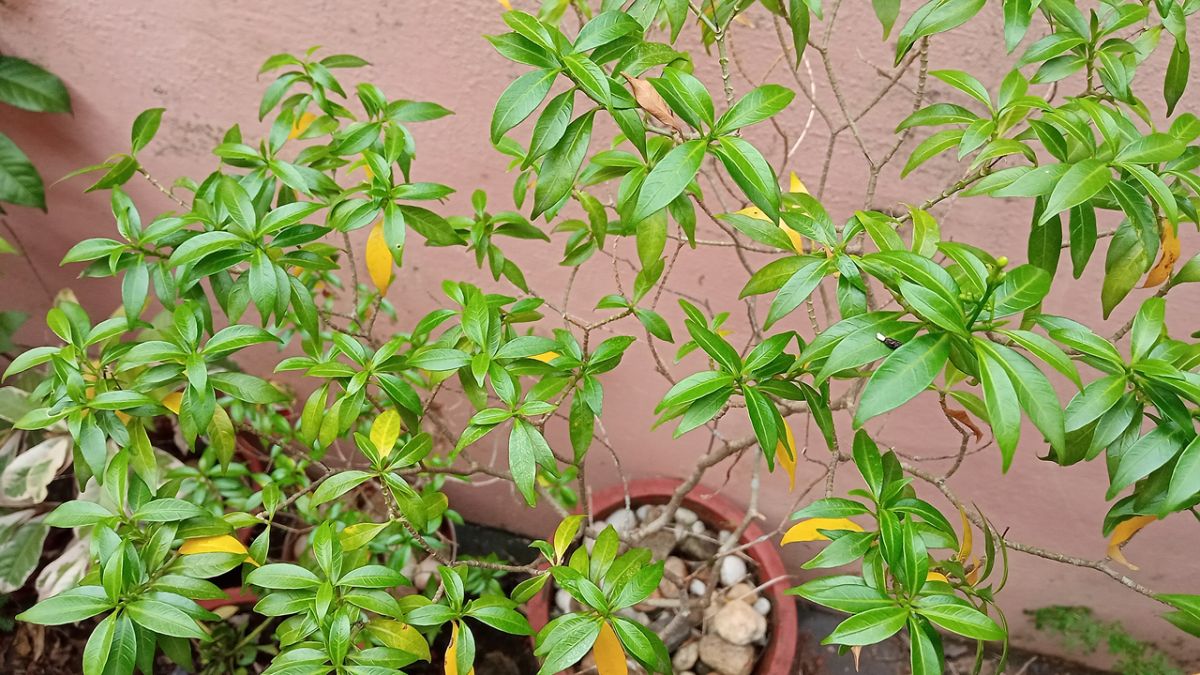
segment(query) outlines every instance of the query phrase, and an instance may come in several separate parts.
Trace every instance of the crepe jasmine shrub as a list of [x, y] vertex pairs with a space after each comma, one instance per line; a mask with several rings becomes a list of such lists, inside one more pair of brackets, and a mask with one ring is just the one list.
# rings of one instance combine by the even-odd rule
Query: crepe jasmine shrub
[[[1003, 11], [979, 15], [984, 1], [872, 2], [895, 62], [865, 109], [846, 102], [832, 44], [838, 1], [548, 1], [536, 12], [504, 11], [487, 40], [520, 71], [499, 97], [485, 135], [511, 162], [511, 194], [422, 181], [418, 141], [451, 112], [436, 103], [395, 98], [355, 75], [362, 58], [314, 51], [269, 57], [257, 136], [232, 126], [213, 150], [219, 166], [209, 175], [160, 180], [143, 158], [165, 111], [150, 109], [134, 120], [129, 146], [83, 173], [112, 198], [112, 235], [78, 242], [62, 261], [86, 277], [113, 277], [120, 282], [120, 311], [101, 317], [64, 298], [45, 317], [57, 341], [17, 355], [5, 376], [43, 369], [14, 428], [67, 440], [74, 480], [90, 497], [60, 504], [43, 523], [79, 531], [88, 549], [79, 581], [22, 612], [19, 620], [47, 625], [81, 622], [91, 631], [82, 665], [85, 674], [149, 672], [160, 654], [181, 665], [203, 656], [221, 617], [196, 602], [223, 597], [217, 577], [252, 590], [274, 654], [268, 673], [384, 673], [440, 657], [448, 673], [470, 673], [481, 625], [522, 636], [533, 632], [521, 609], [552, 580], [574, 604], [531, 638], [543, 673], [560, 672], [590, 655], [602, 674], [625, 673], [629, 659], [656, 674], [672, 671], [661, 637], [623, 612], [653, 595], [665, 571], [639, 543], [668, 524], [688, 490], [725, 459], [738, 457], [756, 467], [749, 489], [757, 501], [761, 469], [797, 483], [795, 524], [771, 531], [774, 542], [823, 541], [807, 570], [852, 564], [850, 573], [810, 578], [792, 593], [848, 615], [824, 641], [852, 651], [904, 633], [914, 673], [943, 673], [943, 631], [1004, 653], [1008, 624], [996, 603], [1011, 555], [1038, 555], [1157, 601], [1176, 628], [1200, 636], [1200, 596], [1144, 586], [1120, 548], [1141, 529], [1188, 514], [1200, 499], [1200, 446], [1194, 425], [1200, 393], [1196, 337], [1167, 330], [1174, 290], [1200, 280], [1200, 258], [1182, 253], [1179, 232], [1196, 225], [1200, 121], [1180, 105], [1189, 77], [1188, 0], [1074, 2], [1003, 0]], [[1108, 558], [1086, 560], [1013, 541], [952, 482], [965, 460], [1011, 466], [1026, 418], [1038, 432], [1020, 450], [1061, 466], [1103, 460], [1109, 471]], [[661, 392], [657, 419], [681, 434], [710, 434], [660, 518], [623, 531], [599, 527], [587, 507], [586, 457], [620, 455], [604, 434], [606, 401], [631, 349], [656, 364], [637, 385]], [[463, 558], [430, 540], [447, 508], [446, 479], [510, 481], [515, 509], [548, 503], [565, 517], [530, 566]], [[1021, 199], [1030, 220], [1002, 223], [1008, 248], [991, 251], [950, 234], [933, 213], [948, 199]], [[413, 246], [447, 247], [490, 279], [486, 289], [448, 270], [436, 309], [410, 323], [392, 320], [420, 296], [404, 258]], [[962, 26], [997, 21], [1012, 69], [991, 87], [930, 48]], [[878, 439], [883, 420], [937, 404], [956, 454], [928, 466]], [[1042, 308], [1052, 288], [1066, 294], [1088, 266], [1103, 268], [1100, 307], [1134, 316], [1110, 334]], [[709, 247], [742, 274], [741, 300], [721, 306], [677, 274], [677, 263]], [[960, 165], [961, 178], [903, 205], [879, 203], [875, 187], [884, 173], [924, 174], [932, 157]], [[603, 295], [582, 298], [574, 283], [538, 290], [526, 271], [554, 254], [568, 270], [613, 278]], [[732, 41], [749, 29], [779, 51], [772, 82], [745, 83]], [[372, 541], [401, 536], [437, 562], [421, 593], [407, 592], [413, 572]], [[866, 184], [830, 186], [828, 164], [837, 151], [865, 164]], [[865, 144], [858, 127], [865, 116], [890, 116], [897, 137], [883, 149]], [[151, 436], [165, 419], [194, 454], [168, 463]], [[796, 154], [811, 122], [829, 127], [827, 148]], [[470, 569], [526, 575], [508, 596]], [[162, 191], [140, 204], [122, 186], [144, 177]], [[900, 82], [912, 105], [876, 107]], [[259, 469], [247, 459], [246, 435], [262, 443]], [[802, 453], [793, 429], [813, 428], [815, 444]], [[835, 495], [835, 476], [849, 470], [857, 487]], [[721, 543], [709, 565], [736, 553], [737, 538]], [[1167, 60], [1165, 81], [1143, 67], [1151, 57]], [[457, 190], [470, 195], [459, 212], [442, 204]], [[448, 415], [444, 401], [471, 407], [469, 418]], [[832, 189], [857, 209], [829, 209]], [[720, 78], [696, 75], [709, 60]]]

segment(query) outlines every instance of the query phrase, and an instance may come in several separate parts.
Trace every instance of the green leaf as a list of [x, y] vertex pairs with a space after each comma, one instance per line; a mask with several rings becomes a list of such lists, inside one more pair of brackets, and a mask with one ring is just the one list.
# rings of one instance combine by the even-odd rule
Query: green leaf
[[47, 625], [58, 625], [77, 622], [87, 619], [113, 607], [115, 603], [109, 599], [104, 589], [99, 586], [80, 586], [43, 600], [15, 617], [19, 621]]
[[290, 400], [289, 396], [261, 378], [240, 372], [227, 371], [223, 372], [211, 373], [209, 379], [215, 389], [222, 391], [244, 402], [260, 404], [280, 403]]
[[535, 124], [531, 139], [529, 152], [526, 154], [523, 166], [529, 167], [537, 158], [541, 157], [559, 142], [571, 120], [575, 91], [571, 89], [556, 96], [549, 101]]
[[632, 223], [637, 223], [663, 208], [680, 195], [697, 174], [705, 155], [706, 142], [702, 140], [692, 140], [675, 147], [654, 166], [643, 181], [631, 219]]
[[602, 105], [608, 106], [611, 98], [608, 79], [604, 71], [593, 61], [585, 56], [578, 54], [572, 54], [564, 57], [563, 62], [569, 74], [585, 94]]
[[1190, 60], [1190, 49], [1186, 40], [1177, 38], [1167, 66], [1164, 85], [1164, 96], [1167, 106], [1167, 116], [1172, 115], [1176, 105], [1180, 99], [1186, 88], [1189, 80]]
[[993, 306], [991, 315], [996, 318], [1007, 316], [1018, 313], [1035, 306], [1042, 301], [1049, 292], [1051, 284], [1051, 277], [1045, 270], [1026, 263], [1006, 272], [1005, 278], [993, 293], [992, 302]]
[[908, 619], [908, 612], [904, 607], [890, 606], [867, 610], [850, 617], [837, 626], [831, 634], [822, 640], [822, 644], [836, 644], [854, 646], [875, 644], [889, 638], [903, 628]]
[[804, 262], [782, 286], [770, 306], [764, 325], [764, 329], [769, 329], [778, 321], [794, 310], [812, 294], [824, 277], [827, 270], [827, 259], [814, 258], [797, 258]]
[[1060, 450], [1065, 447], [1064, 413], [1053, 386], [1041, 371], [1022, 355], [1004, 346], [980, 340], [979, 345], [986, 349], [992, 357], [998, 357], [998, 361], [1007, 373], [1022, 408], [1054, 449]]
[[25, 110], [40, 112], [71, 112], [70, 98], [62, 81], [50, 72], [26, 60], [10, 56], [0, 56], [0, 101]]
[[917, 612], [935, 624], [954, 633], [975, 639], [999, 641], [1006, 638], [1005, 632], [988, 616], [968, 605], [955, 602], [942, 604], [918, 604], [916, 608]]
[[275, 563], [262, 566], [251, 571], [246, 578], [246, 583], [273, 590], [302, 590], [315, 588], [321, 584], [321, 580], [309, 570], [294, 564], [286, 563]]
[[536, 502], [535, 483], [538, 463], [544, 466], [553, 466], [554, 459], [549, 447], [540, 432], [526, 421], [514, 418], [509, 440], [509, 463], [514, 482], [527, 503], [532, 507]]
[[565, 131], [561, 140], [546, 155], [542, 162], [535, 190], [535, 197], [532, 216], [536, 217], [557, 205], [569, 194], [590, 144], [594, 111], [589, 111], [572, 122]]
[[782, 111], [794, 98], [794, 91], [778, 85], [768, 84], [753, 89], [740, 99], [717, 120], [713, 134], [722, 135], [767, 119]]
[[1082, 388], [1082, 382], [1075, 365], [1061, 348], [1048, 339], [1039, 334], [1023, 330], [1006, 330], [999, 332], [1010, 339], [1019, 346], [1043, 361], [1075, 383], [1078, 388]]
[[1138, 361], [1147, 356], [1158, 341], [1165, 329], [1164, 318], [1166, 307], [1166, 301], [1160, 297], [1150, 297], [1144, 302], [1135, 316], [1131, 331], [1131, 355], [1134, 362]]
[[[792, 33], [793, 61], [797, 67], [802, 63], [804, 53], [808, 45], [811, 27], [810, 11], [807, 5], [799, 0], [789, 0], [788, 9], [788, 21]], [[899, 0], [876, 0], [890, 5], [894, 4], [898, 12]]]
[[494, 109], [490, 129], [490, 136], [492, 144], [497, 144], [506, 133], [526, 119], [541, 103], [550, 90], [558, 71], [551, 69], [531, 71], [517, 78], [506, 88], [499, 98]]
[[25, 154], [4, 134], [0, 132], [0, 202], [23, 206], [45, 209], [44, 188], [42, 179]]
[[922, 318], [945, 330], [953, 332], [964, 333], [966, 320], [960, 303], [947, 301], [944, 296], [934, 291], [902, 279], [899, 286], [902, 295]]
[[621, 37], [632, 34], [638, 35], [642, 34], [642, 26], [634, 18], [624, 11], [610, 10], [597, 15], [583, 26], [578, 35], [573, 46], [575, 52], [584, 52], [609, 43]]
[[164, 602], [142, 597], [125, 606], [125, 611], [135, 623], [155, 633], [176, 637], [198, 639], [205, 641], [211, 639], [208, 633], [199, 627], [196, 621], [178, 608]]
[[334, 474], [321, 483], [313, 493], [309, 503], [314, 507], [337, 498], [365, 482], [372, 477], [368, 472], [357, 470], [346, 470]]
[[790, 595], [797, 595], [822, 606], [845, 612], [856, 613], [883, 607], [894, 607], [894, 601], [876, 589], [868, 585], [862, 577], [846, 575], [816, 578], [786, 592]]
[[188, 501], [172, 498], [160, 498], [147, 503], [137, 510], [132, 516], [133, 520], [152, 522], [172, 522], [205, 515], [206, 511]]
[[[592, 648], [601, 629], [602, 621], [599, 617], [571, 614], [565, 616], [556, 623], [549, 624], [538, 635], [537, 643], [540, 651], [544, 645], [551, 645], [544, 655], [542, 665], [538, 671], [539, 675], [550, 675], [561, 672], [577, 662]], [[553, 636], [553, 642], [550, 642], [549, 636]]]
[[942, 369], [949, 357], [951, 337], [947, 333], [927, 333], [905, 344], [890, 354], [870, 378], [865, 388], [858, 408], [855, 414], [855, 424], [860, 426], [871, 418], [899, 407], [927, 388]]
[[232, 232], [217, 230], [199, 234], [188, 239], [175, 248], [167, 262], [169, 266], [175, 267], [196, 261], [219, 250], [238, 248], [242, 242], [242, 238]]
[[883, 30], [883, 39], [886, 40], [889, 36], [899, 15], [900, 5], [900, 0], [872, 0], [872, 6], [875, 14], [880, 23]]
[[743, 387], [743, 392], [749, 417], [757, 440], [762, 451], [768, 460], [768, 466], [773, 469], [773, 459], [778, 439], [778, 428], [776, 424], [777, 411], [767, 398], [755, 388], [747, 385]]
[[673, 67], [663, 68], [662, 75], [658, 78], [651, 78], [649, 81], [656, 91], [661, 95], [673, 112], [695, 129], [700, 130], [703, 124], [712, 125], [714, 117], [713, 103], [710, 95], [702, 83], [693, 76]]
[[1117, 229], [1109, 245], [1105, 266], [1105, 275], [1101, 292], [1103, 316], [1107, 319], [1115, 307], [1127, 296], [1153, 262], [1152, 256], [1148, 254], [1143, 242], [1135, 228], [1126, 220]]
[[1011, 379], [1000, 358], [984, 345], [982, 341], [976, 341], [976, 352], [979, 362], [980, 377], [990, 424], [1002, 455], [1002, 470], [1006, 472], [1011, 464], [1020, 435], [1021, 423], [1019, 401]]
[[985, 4], [984, 0], [934, 0], [925, 4], [910, 17], [898, 36], [895, 66], [899, 64], [920, 38], [947, 31], [960, 26], [978, 13]]
[[1165, 464], [1181, 449], [1183, 442], [1181, 435], [1171, 427], [1163, 425], [1155, 428], [1139, 439], [1121, 454], [1116, 470], [1112, 475], [1110, 487], [1107, 494], [1108, 499], [1114, 498], [1121, 490], [1139, 480]]
[[993, 106], [988, 92], [979, 80], [967, 73], [959, 70], [935, 70], [928, 73], [981, 103], [990, 110]]
[[729, 175], [750, 200], [764, 212], [772, 222], [778, 222], [781, 198], [778, 181], [773, 170], [756, 148], [739, 137], [724, 136], [719, 138], [719, 145], [711, 148], [721, 161]]
[[930, 159], [959, 144], [963, 137], [964, 131], [960, 129], [952, 129], [940, 131], [930, 136], [920, 143], [913, 151], [901, 172], [901, 178], [905, 177], [915, 169]]
[[155, 136], [159, 128], [164, 110], [163, 108], [153, 108], [144, 111], [138, 115], [133, 124], [131, 132], [131, 153], [135, 154], [144, 148]]
[[779, 290], [787, 280], [791, 278], [802, 267], [811, 262], [811, 258], [799, 256], [789, 256], [773, 260], [753, 274], [739, 294], [739, 299]]
[[490, 35], [484, 36], [502, 56], [516, 62], [541, 68], [556, 68], [558, 65], [550, 50], [545, 49], [524, 36], [517, 33], [507, 33], [494, 36]]
[[1174, 511], [1186, 507], [1200, 491], [1200, 437], [1197, 437], [1181, 452], [1172, 473], [1165, 501], [1167, 510]]
[[1048, 200], [1040, 220], [1043, 224], [1054, 215], [1069, 209], [1090, 199], [1106, 187], [1112, 179], [1111, 170], [1106, 163], [1094, 159], [1085, 159], [1071, 166], [1058, 182]]

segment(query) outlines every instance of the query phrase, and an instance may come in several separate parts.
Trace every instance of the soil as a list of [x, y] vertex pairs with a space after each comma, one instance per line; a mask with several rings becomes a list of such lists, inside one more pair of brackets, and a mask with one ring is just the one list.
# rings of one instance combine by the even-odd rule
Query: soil
[[[78, 675], [83, 649], [92, 626], [37, 626], [13, 623], [11, 617], [34, 603], [31, 589], [23, 589], [7, 596], [0, 610], [0, 673], [7, 675]], [[799, 669], [791, 675], [901, 675], [908, 673], [907, 646], [898, 638], [863, 650], [857, 669], [851, 654], [839, 655], [834, 647], [820, 646], [820, 637], [829, 633], [842, 618], [801, 601], [799, 607], [801, 636]], [[477, 644], [475, 675], [528, 675], [538, 670], [529, 638], [504, 634], [473, 621], [471, 625]], [[528, 539], [499, 530], [468, 523], [458, 527], [459, 553], [466, 556], [483, 556], [491, 553], [513, 563], [526, 565], [536, 557]], [[1026, 675], [1103, 675], [1104, 671], [1095, 670], [1056, 658], [1014, 650], [1009, 656], [1008, 672]], [[974, 660], [974, 645], [947, 641], [946, 648], [951, 673], [970, 673]], [[440, 675], [445, 672], [442, 659], [449, 633], [444, 631], [433, 644], [434, 663], [419, 663], [404, 670], [410, 675]], [[507, 575], [499, 581], [507, 593], [522, 579], [515, 575]], [[993, 674], [998, 657], [988, 654], [982, 671], [983, 675]], [[164, 675], [182, 672], [160, 660], [158, 671]]]

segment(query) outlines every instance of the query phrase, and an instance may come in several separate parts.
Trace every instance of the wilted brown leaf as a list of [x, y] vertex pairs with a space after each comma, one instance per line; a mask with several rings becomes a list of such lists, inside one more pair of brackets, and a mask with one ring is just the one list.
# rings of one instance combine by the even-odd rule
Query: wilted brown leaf
[[982, 430], [971, 418], [965, 410], [957, 409], [947, 407], [943, 409], [947, 415], [970, 430], [974, 434], [976, 442], [982, 440], [983, 434]]
[[661, 123], [682, 134], [683, 130], [667, 103], [648, 81], [622, 73], [622, 75], [629, 83], [635, 99], [640, 107]]

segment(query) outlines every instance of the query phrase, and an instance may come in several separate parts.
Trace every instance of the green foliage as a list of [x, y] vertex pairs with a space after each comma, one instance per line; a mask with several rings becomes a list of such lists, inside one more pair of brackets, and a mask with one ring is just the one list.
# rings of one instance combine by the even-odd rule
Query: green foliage
[[[437, 213], [453, 187], [412, 179], [417, 143], [413, 126], [450, 114], [436, 103], [389, 98], [372, 83], [344, 84], [340, 71], [367, 65], [352, 55], [278, 54], [260, 72], [273, 74], [257, 112], [266, 136], [250, 139], [235, 124], [216, 147], [217, 170], [161, 188], [174, 210], [152, 216], [125, 191], [165, 113], [148, 109], [133, 122], [128, 151], [77, 172], [100, 174], [88, 190], [109, 190], [115, 234], [79, 242], [63, 258], [88, 276], [120, 278], [121, 312], [96, 322], [70, 297], [57, 302], [45, 319], [58, 342], [16, 355], [5, 376], [44, 369], [15, 430], [66, 429], [79, 489], [92, 482], [99, 498], [68, 501], [44, 518], [50, 527], [88, 527], [87, 570], [74, 586], [27, 609], [20, 619], [49, 625], [95, 619], [84, 667], [88, 673], [145, 671], [159, 650], [182, 664], [218, 617], [195, 602], [221, 596], [211, 579], [237, 570], [260, 597], [254, 611], [277, 620], [272, 672], [380, 672], [428, 659], [433, 634], [448, 629], [453, 670], [470, 672], [479, 624], [522, 636], [533, 631], [519, 609], [552, 580], [584, 608], [556, 618], [535, 636], [543, 673], [567, 669], [593, 649], [627, 654], [652, 672], [670, 672], [670, 658], [658, 635], [617, 613], [649, 597], [664, 569], [610, 528], [595, 533], [592, 548], [573, 545], [588, 523], [568, 516], [551, 541], [534, 542], [545, 567], [448, 558], [435, 544], [439, 522], [451, 518], [444, 480], [482, 475], [511, 482], [526, 506], [550, 500], [569, 510], [586, 492], [582, 471], [604, 414], [607, 377], [642, 336], [670, 385], [655, 411], [677, 436], [707, 427], [717, 447], [697, 463], [696, 479], [721, 459], [748, 449], [794, 476], [799, 458], [787, 417], [807, 413], [830, 450], [828, 475], [852, 460], [866, 488], [809, 503], [784, 541], [830, 541], [805, 568], [859, 564], [861, 572], [813, 579], [792, 593], [850, 615], [825, 641], [845, 648], [871, 644], [907, 630], [914, 673], [942, 672], [941, 630], [979, 641], [1007, 643], [1007, 625], [994, 600], [1008, 575], [1004, 537], [979, 511], [962, 506], [959, 531], [911, 483], [945, 484], [875, 444], [876, 419], [934, 396], [964, 443], [990, 426], [1002, 470], [1012, 465], [1028, 418], [1048, 460], [1065, 466], [1105, 455], [1110, 481], [1106, 535], [1134, 516], [1162, 518], [1200, 504], [1200, 445], [1194, 423], [1200, 392], [1197, 345], [1167, 331], [1169, 289], [1200, 279], [1195, 257], [1177, 270], [1179, 228], [1197, 221], [1200, 120], [1186, 112], [1156, 125], [1137, 74], [1165, 31], [1175, 39], [1163, 97], [1174, 108], [1187, 83], [1186, 17], [1200, 8], [1194, 2], [1104, 3], [1087, 13], [1065, 0], [1004, 1], [1005, 46], [1015, 52], [1036, 18], [1050, 33], [1027, 47], [997, 88], [953, 67], [928, 71], [957, 101], [921, 106], [898, 123], [898, 134], [933, 132], [912, 147], [903, 176], [952, 149], [967, 173], [921, 208], [862, 210], [837, 218], [798, 181], [782, 192], [778, 167], [753, 142], [755, 127], [787, 113], [793, 92], [771, 82], [734, 96], [726, 33], [748, 2], [576, 4], [584, 25], [564, 32], [565, 2], [502, 15], [510, 31], [488, 39], [520, 71], [495, 104], [488, 138], [512, 162], [514, 211], [496, 211], [496, 198], [475, 190], [467, 216]], [[677, 259], [700, 245], [735, 248], [747, 275], [741, 291], [750, 338], [729, 338], [726, 312], [678, 291], [682, 325], [673, 325], [660, 301]], [[532, 286], [513, 244], [557, 238], [570, 273], [627, 259], [637, 275], [595, 301], [603, 317], [589, 323]], [[1027, 265], [962, 242], [928, 211], [941, 200], [957, 195], [1025, 199], [1031, 210]], [[498, 289], [445, 278], [435, 309], [381, 338], [375, 328], [379, 315], [396, 316], [390, 298], [416, 302], [409, 285], [391, 283], [414, 242], [469, 251]], [[1043, 311], [1043, 301], [1065, 282], [1058, 269], [1064, 241], [1077, 278], [1106, 245], [1102, 302], [1106, 317], [1139, 285], [1161, 288], [1115, 336]], [[928, 42], [976, 18], [981, 0], [931, 0], [908, 15], [895, 37], [897, 64], [928, 59]], [[823, 15], [820, 2], [762, 2], [790, 31], [793, 68]], [[724, 70], [724, 98], [716, 100], [674, 39], [693, 22]], [[172, 418], [195, 463], [166, 468], [147, 433], [160, 417]], [[389, 591], [411, 584], [401, 570], [416, 549], [437, 557], [437, 574], [422, 593], [398, 597]], [[249, 351], [278, 355], [273, 370], [304, 381], [304, 397], [235, 365]], [[1193, 633], [1200, 621], [1194, 596], [1161, 596], [1171, 622]], [[250, 429], [267, 443], [268, 470], [243, 464], [238, 433]], [[295, 525], [311, 533], [296, 556], [274, 555], [270, 544]], [[507, 598], [481, 570], [531, 573]], [[466, 420], [444, 418], [439, 400], [452, 388], [471, 407]], [[719, 182], [743, 209], [715, 214], [705, 190]], [[669, 376], [657, 349], [676, 340], [687, 375]], [[39, 75], [11, 101], [52, 99], [54, 89]], [[469, 451], [486, 438], [505, 456], [486, 468]], [[887, 36], [899, 19], [899, 2], [873, 4]], [[753, 429], [743, 444], [715, 430], [726, 417]], [[697, 207], [723, 233], [721, 242], [697, 237]], [[29, 176], [11, 168], [7, 185], [34, 200]], [[1047, 374], [1052, 370], [1077, 387], [1065, 406]], [[1031, 89], [1052, 81], [1071, 94], [1058, 100]], [[1121, 220], [1108, 242], [1096, 226], [1108, 214]], [[855, 429], [849, 455], [842, 438], [841, 414]], [[0, 170], [22, 160], [0, 144]], [[551, 445], [561, 423], [571, 451]]]

